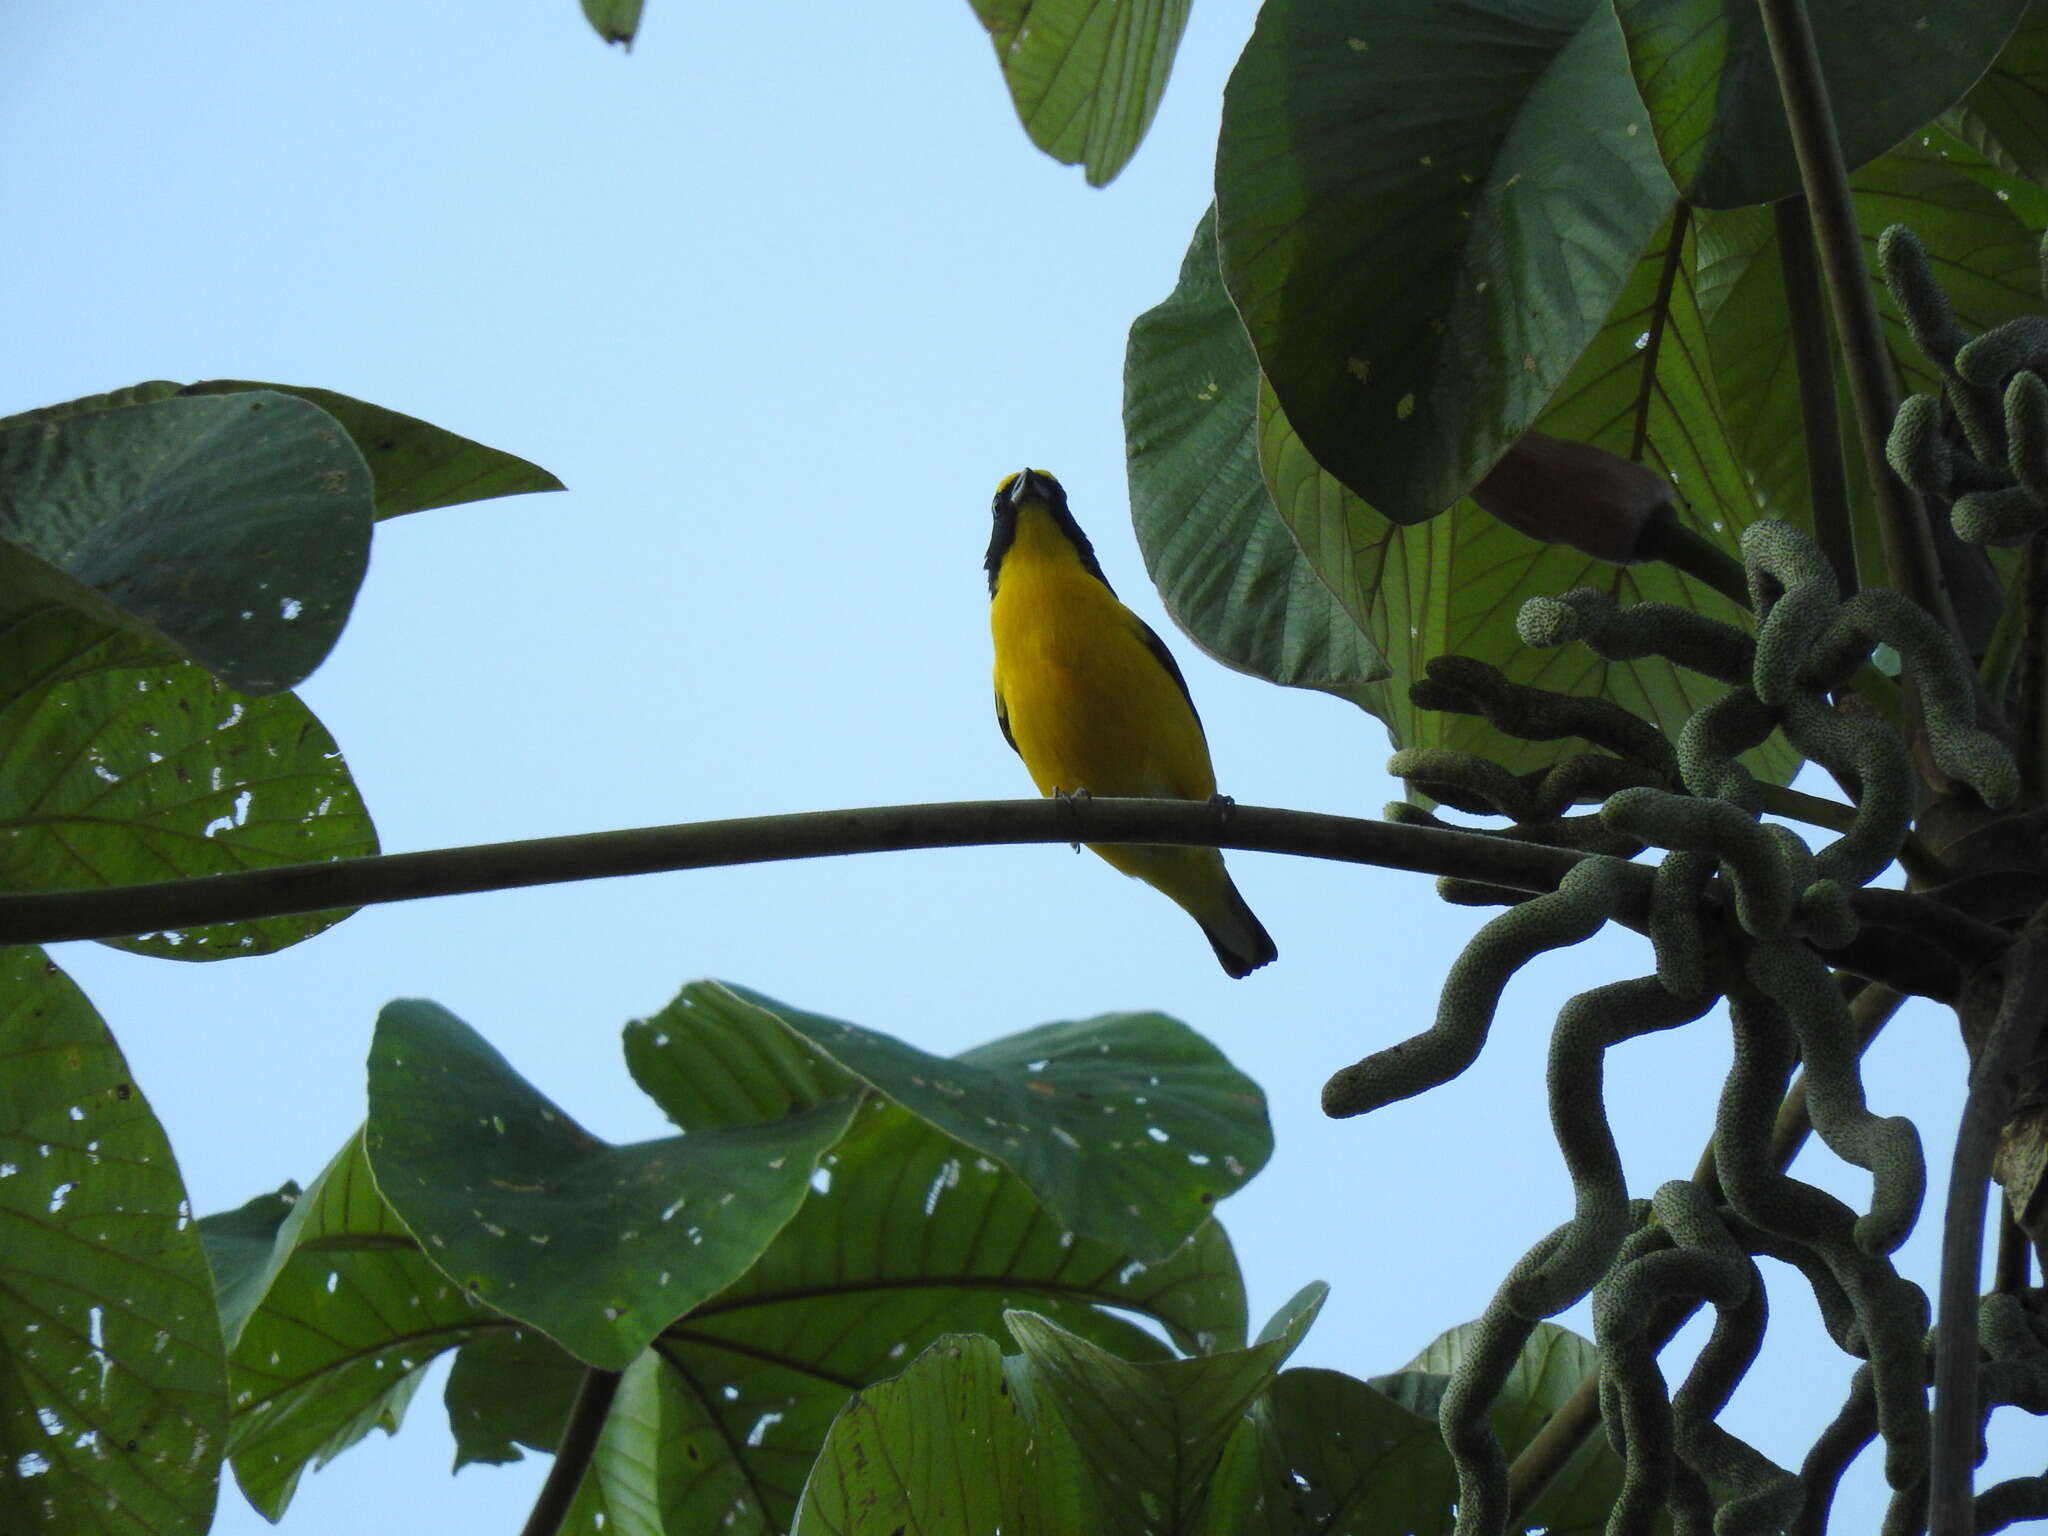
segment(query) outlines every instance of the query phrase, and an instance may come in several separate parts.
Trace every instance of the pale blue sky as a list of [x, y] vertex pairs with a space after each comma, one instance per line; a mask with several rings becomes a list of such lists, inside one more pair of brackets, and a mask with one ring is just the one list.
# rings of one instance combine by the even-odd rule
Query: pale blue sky
[[[1175, 633], [1144, 578], [1126, 513], [1119, 409], [1125, 326], [1168, 291], [1207, 191], [1221, 88], [1256, 11], [1246, 0], [1200, 0], [1155, 129], [1119, 182], [1098, 192], [1026, 143], [968, 6], [754, 7], [653, 0], [634, 54], [602, 47], [571, 0], [307, 3], [109, 1], [0, 10], [10, 89], [0, 97], [0, 183], [11, 220], [0, 413], [155, 378], [242, 377], [332, 387], [526, 455], [562, 476], [569, 493], [431, 512], [382, 525], [350, 629], [302, 693], [340, 741], [390, 851], [746, 814], [1030, 792], [991, 716], [982, 554], [995, 481], [1028, 462], [1057, 471], [1118, 590], [1174, 644], [1208, 726], [1222, 786], [1240, 800], [1373, 816], [1391, 795], [1384, 729], [1343, 704], [1228, 673]], [[1157, 1007], [1207, 1033], [1270, 1093], [1279, 1147], [1267, 1174], [1223, 1210], [1261, 1318], [1314, 1277], [1334, 1291], [1297, 1361], [1379, 1374], [1480, 1310], [1509, 1262], [1571, 1206], [1541, 1099], [1550, 1014], [1570, 990], [1648, 964], [1642, 945], [1617, 939], [1538, 964], [1515, 986], [1482, 1063], [1448, 1090], [1339, 1126], [1315, 1108], [1327, 1072], [1428, 1023], [1443, 970], [1481, 915], [1441, 906], [1420, 878], [1240, 852], [1231, 867], [1282, 950], [1278, 964], [1233, 983], [1177, 908], [1064, 847], [963, 850], [685, 874], [374, 909], [279, 957], [197, 967], [63, 945], [57, 956], [103, 1009], [169, 1132], [201, 1212], [316, 1173], [363, 1115], [363, 1056], [381, 1003], [430, 996], [465, 1018], [596, 1133], [632, 1141], [665, 1129], [622, 1071], [617, 1029], [705, 975], [949, 1050], [1050, 1020]], [[516, 1530], [545, 1462], [449, 1479], [438, 1367], [397, 1440], [376, 1438], [302, 1484], [287, 1531]], [[1726, 1057], [1725, 1030], [1704, 1025], [1626, 1047], [1610, 1067], [1612, 1112], [1637, 1194], [1692, 1169]], [[1791, 1272], [1768, 1265], [1782, 1340], [1738, 1396], [1730, 1425], [1795, 1467], [1848, 1379]], [[1872, 1055], [1873, 1105], [1917, 1117], [1942, 1169], [1964, 1063], [1944, 1014], [1903, 1018]], [[1875, 1528], [1878, 1480], [1866, 1457], [1839, 1509], [1840, 1530]], [[266, 1528], [229, 1484], [218, 1531]], [[1932, 1224], [1909, 1251], [1923, 1284], [1933, 1275]]]

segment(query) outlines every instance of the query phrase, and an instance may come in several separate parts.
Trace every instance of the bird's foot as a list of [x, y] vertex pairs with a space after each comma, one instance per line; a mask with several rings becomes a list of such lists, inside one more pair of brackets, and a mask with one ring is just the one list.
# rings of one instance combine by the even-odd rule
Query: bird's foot
[[[1077, 809], [1080, 803], [1092, 798], [1089, 790], [1083, 786], [1070, 791], [1063, 788], [1055, 788], [1054, 797]], [[1069, 845], [1078, 854], [1082, 845], [1077, 836]]]
[[1219, 831], [1227, 826], [1231, 818], [1230, 813], [1236, 804], [1233, 797], [1220, 793], [1214, 793], [1207, 803], [1217, 811], [1217, 822]]

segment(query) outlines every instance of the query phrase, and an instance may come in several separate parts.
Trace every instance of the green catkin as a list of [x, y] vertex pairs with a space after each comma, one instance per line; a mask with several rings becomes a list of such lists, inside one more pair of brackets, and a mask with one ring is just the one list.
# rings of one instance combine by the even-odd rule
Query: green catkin
[[2017, 485], [1977, 491], [1957, 497], [1951, 508], [1951, 524], [1959, 538], [1969, 543], [1997, 546], [2009, 546], [2023, 543], [2048, 525], [2048, 515], [2030, 493]]
[[2008, 447], [2007, 466], [2016, 482], [2038, 503], [2048, 507], [2048, 384], [2032, 371], [2015, 374], [2004, 395], [2004, 417]]
[[1670, 1251], [1672, 1239], [1659, 1227], [1645, 1227], [1629, 1235], [1593, 1298], [1595, 1337], [1600, 1349], [1600, 1406], [1611, 1444], [1624, 1460], [1624, 1481], [1606, 1526], [1608, 1536], [1645, 1536], [1654, 1530], [1673, 1483], [1676, 1460], [1674, 1426], [1666, 1383], [1644, 1330], [1648, 1319], [1631, 1319], [1627, 1310], [1628, 1298], [1618, 1303], [1609, 1299], [1617, 1282], [1647, 1260]]
[[1946, 497], [1953, 483], [1955, 455], [1943, 428], [1941, 397], [1930, 394], [1915, 394], [1904, 399], [1897, 412], [1886, 445], [1887, 464], [1908, 484], [1925, 493]]
[[1841, 1478], [1847, 1469], [1877, 1435], [1877, 1419], [1869, 1365], [1860, 1366], [1854, 1371], [1845, 1405], [1812, 1445], [1801, 1467], [1800, 1478], [1806, 1499], [1797, 1521], [1790, 1528], [1790, 1536], [1825, 1536], [1828, 1514]]
[[1547, 1240], [1549, 1257], [1527, 1269], [1515, 1286], [1503, 1286], [1498, 1297], [1517, 1316], [1540, 1320], [1573, 1305], [1594, 1287], [1634, 1224], [1618, 1151], [1607, 1122], [1602, 1092], [1604, 1053], [1621, 1042], [1691, 1022], [1707, 1010], [1711, 996], [1686, 1004], [1666, 992], [1653, 977], [1611, 983], [1574, 996], [1560, 1012], [1551, 1040], [1547, 1085], [1553, 1133], [1570, 1174], [1575, 1198], [1574, 1217]]
[[[1453, 1372], [1438, 1406], [1439, 1428], [1457, 1474], [1459, 1489], [1455, 1536], [1494, 1536], [1505, 1527], [1509, 1504], [1509, 1472], [1506, 1454], [1490, 1423], [1490, 1408], [1504, 1387], [1535, 1327], [1535, 1322], [1517, 1317], [1496, 1299], [1474, 1326], [1466, 1351]], [[1523, 1267], [1548, 1257], [1547, 1242], [1537, 1244], [1510, 1275], [1506, 1284], [1513, 1285]]]
[[1653, 846], [1714, 854], [1734, 882], [1736, 915], [1744, 930], [1754, 935], [1775, 934], [1785, 926], [1792, 914], [1795, 890], [1775, 834], [1735, 806], [1719, 799], [1700, 799], [1639, 787], [1617, 793], [1602, 807], [1602, 821]]
[[1946, 372], [1952, 370], [1954, 358], [1968, 339], [1955, 318], [1951, 303], [1935, 278], [1924, 247], [1909, 227], [1895, 223], [1880, 233], [1877, 256], [1882, 277], [1901, 312], [1917, 348]]
[[1990, 391], [2002, 392], [2011, 376], [2023, 370], [2038, 370], [2048, 365], [2048, 316], [2028, 315], [2012, 318], [1962, 345], [1955, 355], [1955, 373], [1969, 383]]
[[1498, 764], [1473, 754], [1441, 748], [1415, 748], [1396, 752], [1387, 762], [1386, 771], [1433, 800], [1467, 814], [1500, 815], [1519, 822], [1533, 816], [1526, 787], [1520, 778]]
[[1734, 627], [1673, 604], [1642, 603], [1618, 610], [1607, 596], [1591, 588], [1580, 588], [1559, 597], [1536, 597], [1525, 601], [1517, 617], [1517, 632], [1525, 645], [1545, 649], [1579, 640], [1607, 660], [1634, 660], [1654, 655], [1664, 657], [1683, 667], [1729, 684], [1748, 681], [1753, 647], [1750, 637]]
[[1661, 774], [1672, 772], [1675, 762], [1670, 744], [1656, 727], [1609, 700], [1549, 691], [1511, 681], [1499, 669], [1471, 658], [1443, 655], [1425, 663], [1425, 677], [1410, 686], [1411, 702], [1422, 709], [1482, 716], [1499, 731], [1525, 741], [1543, 741], [1575, 737]]
[[1366, 1057], [1330, 1077], [1322, 1093], [1323, 1112], [1335, 1119], [1362, 1114], [1436, 1087], [1465, 1071], [1483, 1047], [1503, 990], [1516, 971], [1539, 953], [1579, 943], [1603, 926], [1623, 902], [1629, 866], [1621, 861], [1595, 857], [1574, 866], [1553, 893], [1538, 896], [1497, 916], [1483, 926], [1452, 965], [1442, 990], [1435, 1022], [1429, 1030]]
[[1766, 742], [1776, 726], [1776, 715], [1745, 686], [1735, 688], [1694, 713], [1681, 730], [1677, 748], [1682, 782], [1691, 795], [1724, 800], [1752, 814], [1761, 812], [1761, 793], [1753, 778], [1737, 759], [1740, 754]]

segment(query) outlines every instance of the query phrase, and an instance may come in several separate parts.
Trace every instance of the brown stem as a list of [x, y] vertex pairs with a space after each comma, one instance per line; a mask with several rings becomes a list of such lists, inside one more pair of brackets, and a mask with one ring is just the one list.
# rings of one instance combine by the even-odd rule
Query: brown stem
[[557, 1536], [587, 1470], [621, 1380], [621, 1373], [592, 1368], [587, 1369], [571, 1408], [555, 1458], [520, 1536]]
[[1825, 319], [1825, 304], [1807, 201], [1795, 195], [1772, 204], [1799, 389], [1811, 508], [1816, 539], [1835, 574], [1844, 600], [1858, 591], [1858, 577], [1836, 397], [1833, 357]]
[[2036, 915], [2014, 942], [2005, 961], [2002, 996], [1997, 1017], [1974, 1067], [1956, 1138], [1944, 1216], [1935, 1349], [1933, 1423], [1928, 1510], [1930, 1536], [1971, 1536], [1975, 1528], [1972, 1480], [1978, 1440], [1978, 1310], [1986, 1195], [1997, 1139], [2008, 1117], [2016, 1069], [2039, 1038], [2048, 1010], [2048, 911]]
[[1960, 632], [1929, 527], [1916, 494], [1889, 470], [1884, 448], [1898, 400], [1863, 256], [1862, 243], [1810, 22], [1801, 0], [1758, 0], [1818, 243], [1819, 257], [1845, 362], [1865, 467], [1875, 497], [1890, 583], [1916, 601], [1961, 641]]

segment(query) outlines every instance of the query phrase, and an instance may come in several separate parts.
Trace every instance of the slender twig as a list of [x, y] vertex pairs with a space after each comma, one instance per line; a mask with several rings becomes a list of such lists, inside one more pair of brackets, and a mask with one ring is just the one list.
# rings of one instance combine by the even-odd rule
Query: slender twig
[[[1221, 802], [1057, 798], [879, 807], [750, 818], [349, 859], [90, 891], [0, 894], [0, 945], [120, 937], [383, 903], [621, 876], [839, 855], [956, 846], [1083, 842], [1225, 847], [1367, 864], [1538, 893], [1551, 891], [1586, 854], [1470, 832]], [[1974, 964], [1997, 954], [2010, 939], [2003, 931], [1926, 898], [1895, 890], [1865, 889], [1851, 896], [1862, 922], [1891, 932], [1862, 935], [1828, 957], [1836, 966], [1944, 1000], [1953, 994], [1955, 961]], [[1639, 930], [1645, 924], [1653, 870], [1627, 864], [1627, 898], [1616, 920]]]
[[1818, 252], [1845, 361], [1865, 467], [1875, 497], [1890, 583], [1920, 604], [1960, 641], [1961, 635], [1929, 527], [1916, 494], [1890, 471], [1884, 450], [1896, 407], [1896, 390], [1865, 265], [1860, 233], [1810, 23], [1801, 0], [1758, 0], [1818, 243]]
[[1986, 1197], [1996, 1143], [2009, 1111], [2016, 1069], [2038, 1041], [2048, 1010], [2048, 910], [2032, 918], [2007, 953], [1999, 1011], [1973, 1069], [1954, 1148], [1944, 1219], [1938, 1300], [1929, 1507], [1929, 1536], [1970, 1536], [1975, 1527], [1972, 1482], [1979, 1428], [1977, 1319]]
[[520, 1536], [557, 1536], [590, 1464], [597, 1443], [621, 1381], [621, 1373], [590, 1368], [585, 1373], [574, 1400], [553, 1462]]
[[[1601, 1423], [1598, 1369], [1589, 1373], [1516, 1457], [1510, 1467], [1510, 1529], [1520, 1530], [1530, 1509]], [[1781, 1102], [1771, 1141], [1773, 1163], [1781, 1172], [1790, 1167], [1812, 1126], [1807, 1109], [1806, 1080], [1802, 1072]], [[1903, 995], [1880, 984], [1863, 985], [1849, 1004], [1858, 1030], [1859, 1056], [1904, 1002]], [[1657, 1318], [1647, 1332], [1653, 1352], [1662, 1350], [1699, 1307], [1694, 1301]], [[1692, 1181], [1718, 1194], [1719, 1186], [1711, 1140], [1703, 1151]]]
[[1835, 574], [1844, 600], [1858, 591], [1858, 575], [1837, 408], [1833, 354], [1825, 319], [1825, 304], [1807, 202], [1796, 195], [1772, 204], [1799, 390], [1811, 510], [1816, 539]]

